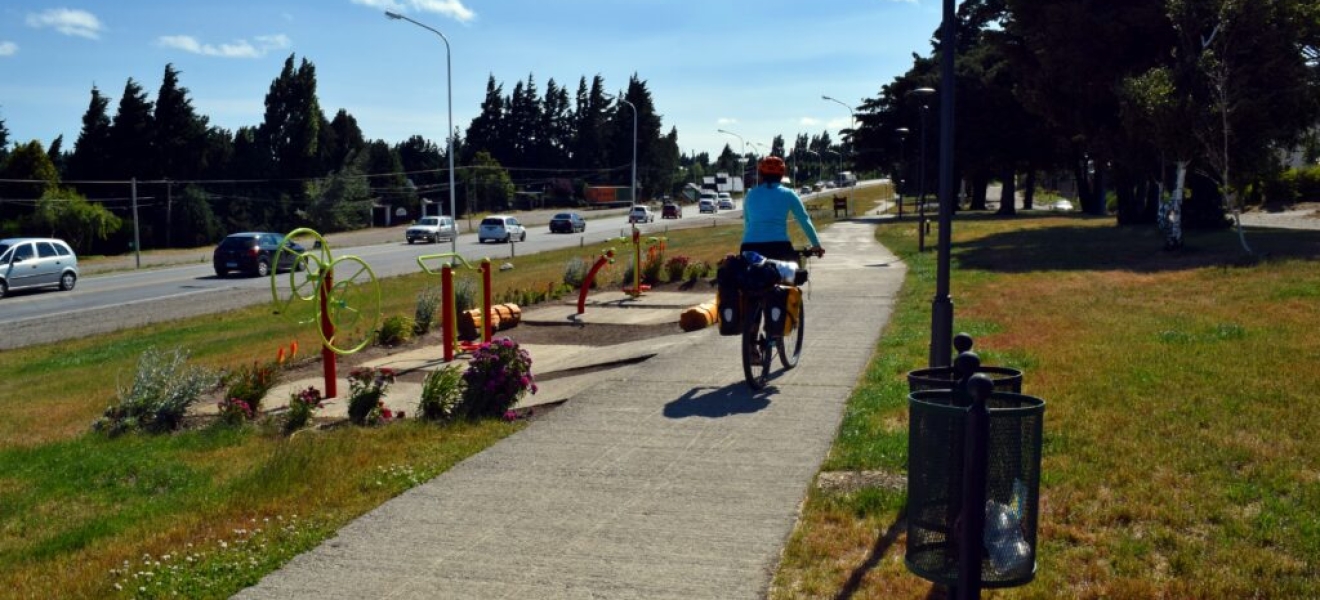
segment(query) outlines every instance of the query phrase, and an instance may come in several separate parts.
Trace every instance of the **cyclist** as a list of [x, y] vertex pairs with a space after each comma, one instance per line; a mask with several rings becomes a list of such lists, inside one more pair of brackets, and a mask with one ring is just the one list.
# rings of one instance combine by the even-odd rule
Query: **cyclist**
[[745, 197], [743, 210], [744, 228], [741, 251], [752, 251], [772, 259], [797, 262], [799, 258], [798, 252], [793, 248], [788, 235], [788, 216], [791, 212], [811, 244], [811, 252], [819, 256], [824, 255], [817, 233], [800, 197], [790, 188], [780, 184], [786, 173], [786, 166], [782, 158], [770, 156], [759, 161], [758, 169], [762, 183], [753, 188]]

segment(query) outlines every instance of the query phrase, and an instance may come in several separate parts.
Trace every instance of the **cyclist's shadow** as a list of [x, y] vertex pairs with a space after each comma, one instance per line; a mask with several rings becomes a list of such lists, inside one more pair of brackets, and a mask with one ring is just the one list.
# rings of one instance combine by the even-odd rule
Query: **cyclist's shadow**
[[664, 406], [663, 413], [665, 417], [675, 419], [694, 417], [716, 418], [757, 412], [770, 406], [770, 397], [774, 392], [773, 387], [757, 392], [752, 391], [742, 382], [718, 388], [710, 387], [696, 387]]

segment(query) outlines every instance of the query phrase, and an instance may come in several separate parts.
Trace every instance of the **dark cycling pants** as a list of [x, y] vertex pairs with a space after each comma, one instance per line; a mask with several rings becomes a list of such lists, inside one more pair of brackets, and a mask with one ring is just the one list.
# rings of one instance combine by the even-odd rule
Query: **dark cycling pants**
[[768, 258], [785, 261], [800, 262], [800, 255], [790, 242], [786, 241], [778, 241], [774, 242], [763, 242], [743, 243], [739, 251], [754, 251]]

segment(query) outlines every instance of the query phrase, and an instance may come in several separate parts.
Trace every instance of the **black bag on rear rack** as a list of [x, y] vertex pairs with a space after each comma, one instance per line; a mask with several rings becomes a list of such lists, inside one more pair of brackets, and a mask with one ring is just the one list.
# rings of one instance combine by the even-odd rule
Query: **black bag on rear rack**
[[740, 334], [742, 326], [741, 285], [744, 272], [747, 268], [747, 262], [739, 255], [729, 254], [721, 263], [717, 271], [717, 283], [718, 287], [717, 302], [719, 317], [719, 329], [720, 335], [728, 336]]

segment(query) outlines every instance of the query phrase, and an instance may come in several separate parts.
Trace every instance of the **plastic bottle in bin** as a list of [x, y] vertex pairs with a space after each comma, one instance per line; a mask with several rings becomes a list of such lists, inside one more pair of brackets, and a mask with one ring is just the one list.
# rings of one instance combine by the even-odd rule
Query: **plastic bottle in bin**
[[991, 567], [998, 576], [1022, 575], [1022, 569], [1031, 570], [1031, 549], [1024, 536], [1021, 524], [1021, 506], [1025, 496], [1025, 489], [1020, 482], [1015, 482], [1013, 506], [1002, 504], [991, 499], [987, 501], [985, 511], [985, 526], [983, 539]]

